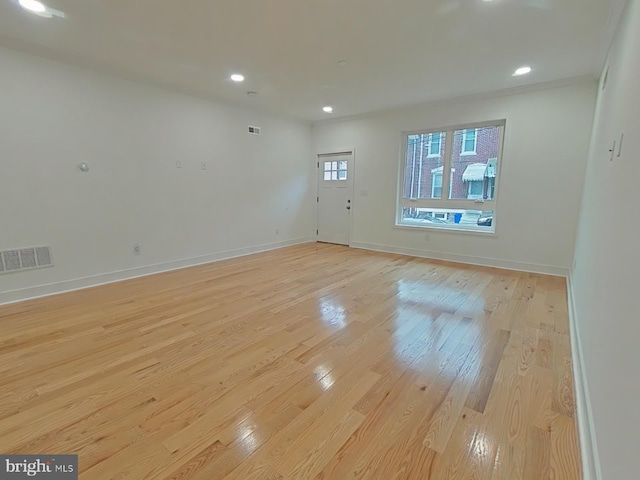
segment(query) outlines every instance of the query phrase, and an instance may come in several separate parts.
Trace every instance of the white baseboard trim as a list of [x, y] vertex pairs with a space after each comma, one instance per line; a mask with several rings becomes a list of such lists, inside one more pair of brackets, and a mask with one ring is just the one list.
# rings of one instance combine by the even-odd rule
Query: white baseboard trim
[[7, 304], [64, 293], [121, 281], [189, 267], [211, 263], [224, 260], [310, 242], [315, 242], [315, 238], [308, 237], [273, 243], [219, 252], [191, 258], [178, 260], [140, 267], [73, 279], [4, 292], [0, 292], [0, 305]]
[[591, 404], [588, 393], [588, 381], [584, 367], [584, 353], [579, 332], [579, 326], [576, 316], [576, 307], [572, 284], [571, 275], [567, 276], [568, 308], [570, 327], [570, 333], [576, 404], [576, 419], [578, 428], [583, 474], [583, 480], [601, 480], [601, 470], [595, 434]]
[[556, 266], [504, 260], [492, 258], [472, 256], [425, 250], [360, 242], [352, 242], [350, 246], [354, 248], [390, 253], [455, 262], [512, 270], [560, 276], [567, 276], [569, 272], [569, 268]]

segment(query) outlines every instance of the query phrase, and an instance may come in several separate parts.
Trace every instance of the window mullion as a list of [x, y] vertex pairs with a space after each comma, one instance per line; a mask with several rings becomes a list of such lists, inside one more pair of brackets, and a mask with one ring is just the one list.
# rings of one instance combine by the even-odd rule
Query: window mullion
[[453, 131], [447, 131], [445, 137], [446, 137], [445, 144], [445, 148], [443, 160], [443, 167], [442, 190], [442, 200], [449, 199], [450, 195], [450, 187], [451, 165], [451, 158], [453, 143]]

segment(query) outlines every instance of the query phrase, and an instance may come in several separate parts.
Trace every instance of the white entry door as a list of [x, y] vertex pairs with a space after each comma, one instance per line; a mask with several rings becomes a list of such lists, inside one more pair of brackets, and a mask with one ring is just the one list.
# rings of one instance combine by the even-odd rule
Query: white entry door
[[343, 153], [318, 156], [318, 192], [317, 199], [318, 213], [317, 240], [321, 242], [349, 245], [350, 237], [350, 222], [353, 204], [353, 153]]

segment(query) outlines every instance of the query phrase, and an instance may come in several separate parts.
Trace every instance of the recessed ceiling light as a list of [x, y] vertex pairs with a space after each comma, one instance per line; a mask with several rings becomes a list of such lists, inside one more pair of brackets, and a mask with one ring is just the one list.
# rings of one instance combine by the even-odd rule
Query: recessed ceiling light
[[525, 66], [517, 69], [512, 75], [513, 76], [518, 76], [525, 75], [531, 72], [532, 71], [531, 67], [527, 66]]
[[62, 19], [66, 18], [64, 12], [54, 9], [37, 0], [18, 0], [19, 5], [24, 9], [32, 13], [41, 17], [48, 18], [56, 17]]
[[35, 0], [19, 0], [19, 4], [25, 9], [37, 13], [43, 13], [47, 11], [47, 7], [39, 1]]
[[323, 111], [326, 113], [332, 113], [333, 111], [333, 107], [329, 106], [325, 106], [324, 108], [323, 106]]
[[232, 81], [237, 82], [243, 82], [245, 78], [244, 77], [243, 75], [239, 74], [232, 74], [230, 78]]

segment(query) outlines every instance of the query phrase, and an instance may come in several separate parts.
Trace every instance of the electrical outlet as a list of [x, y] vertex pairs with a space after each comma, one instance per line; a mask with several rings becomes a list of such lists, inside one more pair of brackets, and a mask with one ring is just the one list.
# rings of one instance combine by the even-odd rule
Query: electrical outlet
[[429, 242], [430, 238], [430, 234], [429, 233], [425, 233], [425, 241], [428, 242]]
[[135, 244], [133, 250], [134, 255], [141, 255], [141, 248], [139, 244]]
[[275, 234], [278, 235], [279, 235], [279, 228], [276, 228], [275, 230]]
[[207, 165], [206, 162], [201, 162], [201, 168], [202, 170], [206, 170], [207, 169]]
[[178, 160], [180, 159], [176, 160], [176, 168], [183, 168], [183, 165], [182, 160]]

